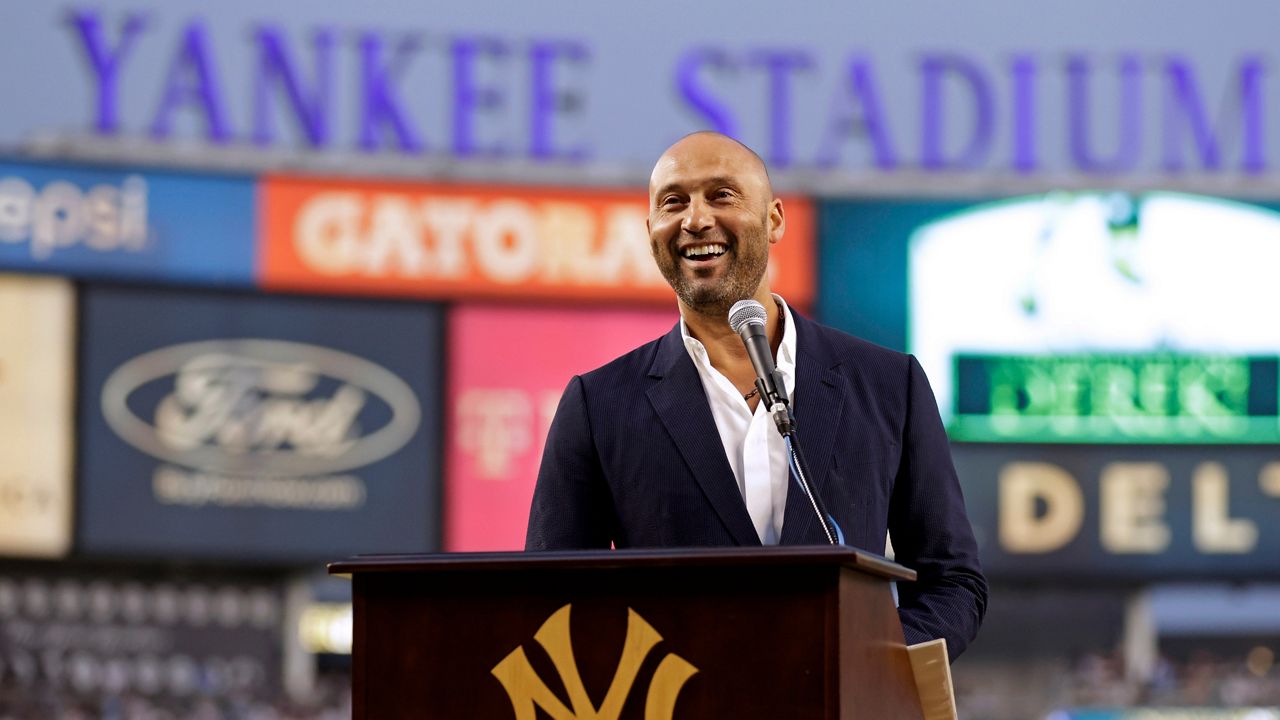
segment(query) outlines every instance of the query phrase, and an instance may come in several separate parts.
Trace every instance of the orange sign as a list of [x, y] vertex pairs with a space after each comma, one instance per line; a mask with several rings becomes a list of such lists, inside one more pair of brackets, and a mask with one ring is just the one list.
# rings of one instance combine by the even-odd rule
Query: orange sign
[[[270, 289], [314, 292], [411, 296], [431, 298], [523, 297], [671, 302], [674, 297], [651, 259], [645, 221], [649, 210], [644, 192], [596, 191], [358, 181], [269, 176], [260, 185], [259, 269], [261, 284]], [[786, 197], [787, 227], [785, 239], [773, 248], [770, 262], [771, 288], [801, 308], [813, 304], [813, 207], [804, 198]]]

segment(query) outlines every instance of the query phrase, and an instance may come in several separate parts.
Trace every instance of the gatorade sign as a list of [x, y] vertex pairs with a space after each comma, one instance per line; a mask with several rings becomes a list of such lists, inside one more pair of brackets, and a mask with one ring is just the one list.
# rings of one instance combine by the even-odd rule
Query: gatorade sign
[[[644, 192], [605, 192], [427, 185], [380, 182], [341, 182], [270, 176], [263, 181], [259, 266], [262, 284], [269, 289], [431, 297], [531, 297], [669, 302], [674, 298], [651, 258], [645, 222], [649, 210]], [[772, 288], [803, 308], [812, 302], [813, 207], [801, 198], [786, 198], [788, 228], [785, 239], [771, 251]]]

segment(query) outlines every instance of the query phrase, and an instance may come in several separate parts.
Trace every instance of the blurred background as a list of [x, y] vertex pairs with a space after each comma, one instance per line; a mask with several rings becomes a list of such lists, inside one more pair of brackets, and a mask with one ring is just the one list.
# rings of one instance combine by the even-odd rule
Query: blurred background
[[0, 718], [349, 718], [350, 584], [324, 574], [324, 563], [357, 553], [518, 550], [545, 432], [567, 379], [668, 330], [678, 317], [673, 299], [647, 254], [645, 184], [653, 161], [671, 141], [700, 128], [732, 133], [766, 157], [787, 210], [787, 234], [771, 261], [774, 290], [820, 321], [919, 357], [936, 391], [993, 591], [983, 634], [953, 668], [961, 717], [973, 720], [1159, 718], [1280, 719], [1280, 282], [1280, 139], [1274, 30], [1280, 14], [1271, 2], [861, 3], [832, 7], [754, 2], [684, 4], [460, 3], [98, 0], [92, 3], [5, 3], [0, 12], [0, 686]]

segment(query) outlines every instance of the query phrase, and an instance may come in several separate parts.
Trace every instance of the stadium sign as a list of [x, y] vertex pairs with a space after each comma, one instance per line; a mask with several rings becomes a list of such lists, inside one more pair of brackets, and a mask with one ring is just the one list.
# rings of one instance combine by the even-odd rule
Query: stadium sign
[[[47, 139], [135, 140], [313, 153], [375, 154], [528, 167], [542, 164], [620, 168], [636, 180], [665, 144], [689, 131], [707, 127], [734, 134], [760, 150], [775, 169], [803, 171], [811, 180], [836, 175], [875, 177], [894, 172], [1066, 177], [1255, 176], [1272, 172], [1280, 157], [1268, 117], [1273, 98], [1270, 5], [1250, 1], [1223, 13], [1144, 0], [1122, 14], [1100, 0], [1034, 13], [1012, 0], [984, 4], [980, 13], [940, 3], [928, 8], [824, 9], [778, 14], [763, 2], [722, 13], [714, 4], [680, 8], [680, 23], [670, 23], [665, 12], [627, 14], [623, 23], [614, 9], [559, 1], [513, 11], [504, 4], [412, 8], [370, 6], [357, 13], [316, 4], [275, 16], [254, 3], [228, 3], [201, 15], [146, 0], [121, 0], [71, 8], [34, 4], [11, 14], [6, 40], [22, 56], [49, 60], [11, 81], [13, 97], [51, 85], [68, 91], [30, 108], [19, 102], [0, 122], [0, 145]], [[1011, 26], [1019, 32], [992, 34], [992, 28]]]

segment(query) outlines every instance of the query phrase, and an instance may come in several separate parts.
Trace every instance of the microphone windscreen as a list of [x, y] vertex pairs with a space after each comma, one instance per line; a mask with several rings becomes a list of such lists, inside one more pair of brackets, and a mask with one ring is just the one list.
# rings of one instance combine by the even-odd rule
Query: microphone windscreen
[[757, 323], [762, 326], [766, 325], [767, 314], [762, 304], [752, 298], [736, 302], [730, 309], [728, 319], [731, 329], [736, 333], [740, 333], [742, 328], [751, 323]]

